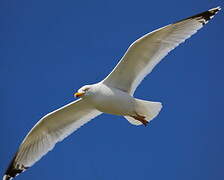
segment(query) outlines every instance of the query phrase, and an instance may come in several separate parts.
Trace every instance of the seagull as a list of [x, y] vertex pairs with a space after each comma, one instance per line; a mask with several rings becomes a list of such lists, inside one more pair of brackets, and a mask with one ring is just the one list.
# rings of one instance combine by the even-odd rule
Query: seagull
[[205, 25], [221, 8], [217, 7], [209, 10], [155, 30], [138, 39], [130, 45], [123, 57], [112, 71], [105, 79], [98, 83], [81, 87], [74, 95], [79, 99], [56, 110], [48, 114], [41, 118], [25, 137], [5, 173], [2, 180], [9, 180], [26, 170], [39, 160], [47, 153], [54, 148], [55, 144], [61, 141], [75, 131], [80, 127], [102, 113], [106, 113], [115, 115], [124, 116], [132, 125], [142, 125], [146, 126], [149, 122], [157, 116], [161, 110], [162, 106], [161, 102], [155, 102], [138, 99], [133, 97], [134, 92], [146, 75], [150, 73], [153, 69], [169, 52], [189, 38]]

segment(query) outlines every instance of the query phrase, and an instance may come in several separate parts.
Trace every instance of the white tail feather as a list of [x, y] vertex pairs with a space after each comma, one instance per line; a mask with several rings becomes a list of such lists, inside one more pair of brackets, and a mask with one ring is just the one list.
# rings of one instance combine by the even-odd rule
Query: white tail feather
[[[145, 116], [145, 118], [148, 122], [155, 118], [159, 113], [161, 111], [162, 105], [160, 102], [156, 102], [140, 100], [141, 99], [135, 99], [135, 110], [138, 115]], [[129, 116], [124, 116], [131, 124], [136, 125], [141, 125], [143, 124], [139, 121]]]

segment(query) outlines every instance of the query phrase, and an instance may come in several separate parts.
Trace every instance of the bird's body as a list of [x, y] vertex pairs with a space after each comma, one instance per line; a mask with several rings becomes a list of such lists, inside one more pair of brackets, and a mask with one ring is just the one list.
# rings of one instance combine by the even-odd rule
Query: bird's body
[[91, 104], [98, 110], [105, 113], [117, 115], [124, 115], [122, 116], [129, 115], [134, 115], [134, 98], [130, 95], [127, 93], [115, 88], [111, 87], [108, 86], [102, 83], [98, 83], [93, 85], [90, 91], [91, 93], [93, 90], [93, 94], [95, 95], [91, 96], [92, 95], [82, 98], [84, 99], [88, 99]]
[[158, 115], [162, 107], [161, 103], [142, 100], [134, 98], [133, 95], [137, 87], [147, 74], [149, 74], [156, 65], [172, 50], [194, 34], [206, 24], [221, 8], [217, 7], [174, 23], [163, 27], [145, 35], [137, 40], [130, 46], [125, 54], [114, 69], [107, 77], [97, 84], [82, 86], [75, 95], [81, 98], [59, 109], [48, 114], [39, 120], [36, 125], [32, 128], [23, 141], [5, 173], [2, 180], [9, 180], [25, 170], [31, 166], [49, 151], [52, 150], [57, 142], [61, 141], [80, 127], [100, 114], [105, 113], [124, 116], [129, 122], [135, 125], [145, 125]]

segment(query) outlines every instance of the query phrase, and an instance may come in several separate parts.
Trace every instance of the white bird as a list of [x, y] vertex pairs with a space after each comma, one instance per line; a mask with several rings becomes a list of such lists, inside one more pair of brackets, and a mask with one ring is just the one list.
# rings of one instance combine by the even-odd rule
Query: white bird
[[133, 95], [137, 87], [146, 75], [150, 73], [155, 66], [172, 50], [204, 26], [221, 8], [217, 7], [166, 26], [145, 35], [131, 44], [127, 51], [120, 61], [109, 75], [99, 83], [91, 85], [86, 85], [79, 89], [75, 96], [81, 98], [57, 110], [48, 114], [38, 121], [36, 125], [31, 130], [24, 139], [4, 175], [2, 180], [9, 180], [25, 170], [31, 166], [49, 151], [52, 150], [57, 142], [61, 141], [76, 130], [81, 126], [102, 113], [106, 113], [124, 116], [131, 124], [138, 125], [144, 124], [146, 126], [148, 122], [157, 116], [162, 107], [161, 103], [142, 100], [134, 98]]

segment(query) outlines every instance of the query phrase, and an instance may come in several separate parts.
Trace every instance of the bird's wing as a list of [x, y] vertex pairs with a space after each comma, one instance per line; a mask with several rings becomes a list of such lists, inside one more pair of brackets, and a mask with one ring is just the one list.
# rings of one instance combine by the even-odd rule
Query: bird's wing
[[191, 17], [184, 19], [173, 24], [168, 25], [145, 35], [131, 44], [127, 51], [120, 61], [113, 70], [102, 82], [109, 86], [114, 87], [129, 93], [132, 95], [137, 87], [147, 74], [149, 74], [152, 70], [167, 54], [181, 43], [194, 34], [216, 14], [221, 8], [217, 7]]
[[62, 140], [76, 130], [81, 126], [102, 113], [95, 109], [84, 99], [80, 99], [69, 104], [53, 112], [48, 114], [41, 119], [31, 130], [25, 138], [19, 148], [16, 154], [8, 168], [3, 179], [4, 180], [11, 179], [31, 166], [49, 151], [53, 149], [56, 143]]

